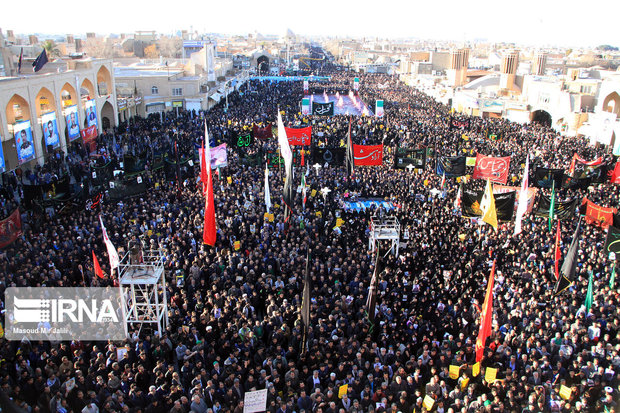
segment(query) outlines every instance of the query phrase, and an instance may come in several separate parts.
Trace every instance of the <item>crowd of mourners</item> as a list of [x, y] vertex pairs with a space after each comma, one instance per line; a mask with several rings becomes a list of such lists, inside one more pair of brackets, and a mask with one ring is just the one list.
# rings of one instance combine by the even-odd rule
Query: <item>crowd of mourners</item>
[[[113, 286], [98, 216], [102, 217], [111, 240], [122, 255], [131, 240], [139, 239], [145, 249], [162, 249], [165, 259], [170, 321], [163, 334], [144, 328], [123, 342], [0, 341], [0, 388], [17, 407], [29, 412], [242, 413], [245, 392], [267, 389], [267, 410], [271, 413], [423, 412], [426, 395], [433, 399], [431, 412], [616, 412], [620, 385], [620, 318], [617, 287], [609, 287], [613, 263], [603, 251], [606, 232], [583, 222], [574, 286], [554, 297], [554, 237], [545, 219], [526, 214], [521, 235], [513, 236], [514, 222], [501, 223], [498, 229], [463, 217], [454, 203], [460, 183], [449, 177], [443, 190], [435, 170], [435, 156], [474, 155], [511, 156], [509, 184], [520, 186], [527, 153], [532, 165], [568, 169], [574, 152], [587, 161], [602, 155], [609, 164], [615, 162], [607, 147], [589, 146], [584, 138], [565, 137], [542, 125], [452, 114], [447, 106], [387, 75], [334, 72], [328, 82], [310, 85], [331, 91], [353, 89], [353, 76], [360, 77], [359, 97], [368, 104], [379, 98], [385, 101], [384, 117], [314, 117], [301, 114], [302, 82], [248, 82], [207, 112], [174, 112], [133, 118], [98, 137], [96, 155], [77, 145], [41, 166], [5, 173], [0, 194], [5, 217], [20, 205], [23, 234], [0, 253], [1, 289], [12, 286]], [[275, 124], [278, 109], [288, 126], [313, 126], [313, 147], [342, 148], [351, 120], [352, 139], [355, 144], [385, 144], [383, 166], [355, 168], [352, 179], [343, 166], [295, 167], [295, 189], [304, 175], [309, 188], [306, 204], [297, 193], [290, 225], [284, 225], [281, 197], [284, 167], [269, 168], [273, 219], [265, 215], [264, 161], [252, 166], [243, 159], [277, 149], [277, 139], [255, 140], [249, 148], [238, 149], [237, 137], [251, 132], [253, 125]], [[109, 162], [119, 166], [126, 154], [147, 156], [145, 178], [150, 190], [136, 196], [114, 201], [105, 196], [97, 208], [53, 212], [22, 206], [22, 185], [48, 183], [68, 174], [72, 188], [93, 193], [92, 167]], [[202, 144], [205, 120], [213, 145], [228, 144], [228, 164], [213, 177], [218, 234], [215, 248], [203, 244], [204, 201], [196, 162], [188, 176], [172, 177], [152, 168], [155, 152], [188, 157]], [[396, 216], [404, 234], [398, 257], [387, 255], [379, 279], [375, 320], [369, 322], [367, 300], [375, 258], [369, 247], [369, 221], [376, 214]], [[482, 305], [493, 259], [496, 263], [492, 327], [478, 376], [472, 373]], [[619, 207], [617, 186], [602, 182], [585, 189], [557, 189], [559, 199], [587, 198], [604, 206]], [[394, 169], [392, 156], [398, 147], [431, 149], [424, 170]], [[348, 211], [342, 202], [358, 197], [387, 199], [398, 207], [392, 211]], [[306, 339], [300, 313], [307, 253], [311, 286], [310, 324]], [[561, 247], [565, 257], [579, 217], [561, 222]], [[584, 303], [590, 273], [594, 279], [593, 304], [587, 312]], [[91, 250], [96, 254], [107, 276], [103, 280], [94, 275]], [[454, 117], [471, 122], [464, 130], [449, 127]], [[497, 381], [486, 382], [485, 371], [497, 367]], [[458, 378], [450, 377], [449, 366], [459, 366]], [[561, 385], [570, 388], [569, 397], [560, 397]], [[470, 186], [481, 187], [485, 182], [469, 181]], [[128, 349], [118, 360], [118, 348]], [[489, 139], [489, 129], [500, 138]]]

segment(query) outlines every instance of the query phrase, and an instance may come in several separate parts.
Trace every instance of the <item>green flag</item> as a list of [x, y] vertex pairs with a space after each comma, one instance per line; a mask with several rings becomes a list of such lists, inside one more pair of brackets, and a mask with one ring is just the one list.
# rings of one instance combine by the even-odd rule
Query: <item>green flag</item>
[[609, 285], [611, 289], [614, 289], [615, 281], [616, 267], [614, 263], [611, 276]]
[[552, 231], [552, 225], [554, 216], [555, 198], [555, 181], [554, 179], [552, 186], [552, 190], [550, 203], [549, 212], [549, 231]]
[[586, 298], [585, 300], [586, 314], [588, 314], [592, 306], [593, 296], [593, 273], [591, 272], [590, 271], [588, 288]]

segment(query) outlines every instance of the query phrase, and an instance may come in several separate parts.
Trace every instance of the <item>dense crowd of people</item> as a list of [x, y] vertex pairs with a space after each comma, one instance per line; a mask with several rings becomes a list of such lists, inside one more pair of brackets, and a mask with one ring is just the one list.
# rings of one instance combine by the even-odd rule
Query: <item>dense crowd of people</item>
[[[163, 335], [143, 328], [124, 342], [0, 341], [1, 390], [27, 412], [242, 413], [245, 392], [267, 388], [267, 410], [272, 413], [422, 412], [426, 395], [433, 399], [432, 412], [585, 412], [616, 411], [620, 384], [620, 319], [617, 288], [608, 285], [613, 264], [603, 252], [605, 231], [583, 223], [574, 286], [554, 297], [554, 231], [549, 231], [545, 218], [526, 215], [521, 235], [513, 236], [514, 222], [502, 223], [498, 230], [463, 217], [454, 202], [460, 184], [452, 177], [439, 195], [441, 176], [436, 175], [434, 157], [476, 153], [511, 157], [509, 182], [519, 186], [527, 153], [532, 165], [568, 169], [574, 153], [587, 160], [602, 156], [612, 164], [607, 148], [589, 146], [583, 138], [564, 137], [543, 126], [452, 114], [449, 108], [389, 75], [359, 75], [362, 101], [385, 100], [385, 117], [353, 117], [352, 140], [358, 144], [385, 144], [382, 167], [358, 167], [350, 178], [344, 166], [296, 167], [295, 188], [304, 174], [309, 190], [305, 206], [297, 195], [291, 224], [285, 229], [281, 199], [283, 168], [270, 168], [273, 221], [266, 215], [263, 180], [265, 164], [249, 165], [243, 159], [277, 149], [277, 139], [255, 140], [250, 148], [237, 148], [237, 137], [251, 132], [253, 125], [275, 124], [278, 109], [289, 126], [313, 126], [313, 147], [342, 147], [348, 131], [349, 116], [313, 117], [301, 114], [302, 82], [249, 82], [207, 113], [181, 112], [134, 119], [99, 137], [96, 157], [79, 146], [33, 170], [3, 174], [2, 211], [6, 217], [22, 202], [22, 185], [49, 182], [68, 174], [73, 188], [93, 193], [92, 168], [110, 162], [119, 167], [124, 155], [146, 156], [147, 192], [117, 202], [105, 197], [98, 208], [65, 214], [21, 207], [23, 235], [0, 253], [1, 286], [113, 286], [99, 222], [101, 214], [113, 244], [122, 252], [137, 237], [146, 249], [161, 249], [165, 255], [170, 321]], [[182, 178], [152, 168], [158, 153], [191, 157], [203, 140], [205, 120], [213, 144], [228, 143], [228, 163], [213, 181], [218, 233], [215, 248], [202, 243], [204, 204], [197, 164]], [[407, 235], [397, 257], [388, 254], [379, 282], [376, 314], [371, 324], [367, 312], [367, 298], [375, 260], [368, 246], [370, 217], [376, 214], [395, 215]], [[472, 371], [485, 288], [493, 260], [496, 264], [493, 325], [478, 376]], [[558, 189], [559, 200], [586, 196], [601, 205], [618, 207], [618, 188], [605, 182], [586, 189]], [[399, 147], [432, 149], [425, 170], [393, 169], [391, 155]], [[351, 211], [343, 208], [344, 201], [358, 197], [387, 199], [398, 207], [393, 211]], [[307, 253], [311, 286], [310, 326], [305, 342], [300, 311]], [[330, 90], [352, 89], [353, 74], [335, 71], [328, 82], [310, 86]], [[561, 223], [563, 256], [569, 247], [578, 216]], [[594, 277], [593, 304], [589, 312], [583, 307], [589, 275]], [[90, 250], [94, 250], [108, 276], [102, 280], [95, 275]], [[455, 130], [449, 124], [454, 116], [469, 120], [467, 128]], [[485, 377], [486, 368], [498, 368], [497, 380], [489, 383]], [[560, 386], [571, 388], [568, 397], [560, 397]], [[460, 368], [457, 379], [450, 375], [450, 365]], [[122, 358], [117, 360], [117, 348], [128, 349]], [[500, 139], [487, 138], [491, 129]], [[479, 187], [483, 182], [470, 181], [468, 185]]]

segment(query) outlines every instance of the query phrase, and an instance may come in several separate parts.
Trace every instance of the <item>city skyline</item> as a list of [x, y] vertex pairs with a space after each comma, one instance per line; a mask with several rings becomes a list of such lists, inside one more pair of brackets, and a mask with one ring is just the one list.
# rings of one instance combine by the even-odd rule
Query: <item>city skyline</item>
[[[321, 0], [293, 9], [290, 3], [282, 0], [273, 0], [268, 5], [247, 1], [230, 4], [183, 3], [182, 7], [170, 8], [170, 4], [160, 0], [151, 2], [148, 9], [137, 3], [112, 0], [106, 3], [107, 10], [114, 10], [112, 18], [85, 18], [81, 4], [74, 0], [64, 1], [62, 9], [51, 8], [40, 0], [33, 0], [33, 8], [44, 8], [47, 12], [16, 18], [3, 13], [0, 17], [0, 28], [20, 34], [41, 33], [62, 35], [67, 33], [78, 34], [93, 32], [104, 35], [116, 33], [132, 33], [139, 30], [154, 30], [165, 35], [192, 28], [199, 33], [246, 34], [256, 32], [267, 34], [283, 34], [287, 28], [299, 35], [306, 36], [409, 38], [462, 41], [470, 42], [481, 39], [496, 43], [515, 43], [521, 45], [539, 47], [595, 47], [602, 44], [620, 46], [620, 33], [600, 29], [604, 27], [612, 27], [620, 5], [596, 0], [585, 8], [574, 1], [565, 3], [559, 8], [552, 4], [527, 0], [519, 3], [519, 7], [499, 9], [491, 0], [482, 0], [473, 11], [469, 3], [447, 0], [439, 6], [435, 3], [414, 4], [409, 2], [383, 2], [380, 7], [373, 8], [352, 2], [331, 2]], [[230, 9], [243, 10], [243, 14], [232, 15]], [[60, 29], [59, 21], [68, 22]], [[570, 3], [580, 7], [578, 13]]]

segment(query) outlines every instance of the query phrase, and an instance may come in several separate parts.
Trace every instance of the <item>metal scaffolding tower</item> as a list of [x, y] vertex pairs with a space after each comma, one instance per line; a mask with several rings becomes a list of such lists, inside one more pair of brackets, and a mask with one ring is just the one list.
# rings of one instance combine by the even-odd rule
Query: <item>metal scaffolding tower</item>
[[138, 257], [127, 252], [122, 258], [118, 269], [119, 273], [120, 286], [123, 303], [123, 315], [125, 319], [125, 332], [128, 337], [131, 330], [141, 330], [144, 325], [159, 332], [160, 336], [164, 332], [168, 324], [168, 311], [163, 254], [162, 250], [141, 251]]
[[387, 240], [391, 241], [390, 252], [392, 252], [396, 258], [398, 257], [400, 237], [400, 224], [397, 218], [393, 216], [388, 217], [371, 217], [371, 224], [369, 240], [369, 250], [374, 250], [376, 246], [377, 241], [382, 240]]

